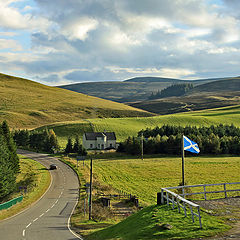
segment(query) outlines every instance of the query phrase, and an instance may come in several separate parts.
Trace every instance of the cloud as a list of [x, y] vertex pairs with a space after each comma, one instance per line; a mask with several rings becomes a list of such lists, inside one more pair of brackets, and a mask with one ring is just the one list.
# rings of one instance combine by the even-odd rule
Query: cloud
[[[235, 74], [239, 76], [237, 64], [240, 60], [239, 52], [240, 26], [238, 9], [239, 1], [229, 0], [211, 2], [206, 0], [180, 0], [176, 1], [168, 0], [91, 0], [87, 1], [81, 0], [33, 0], [24, 0], [20, 1], [8, 0], [0, 3], [1, 10], [0, 23], [2, 35], [0, 46], [4, 51], [0, 56], [0, 64], [2, 64], [1, 57], [9, 63], [7, 69], [17, 69], [32, 78], [36, 77], [38, 81], [53, 83], [62, 82], [68, 82], [123, 79], [136, 76], [144, 76], [148, 75], [180, 78], [215, 77], [214, 74], [227, 76]], [[28, 49], [24, 46], [21, 36], [22, 31], [27, 32], [30, 44]], [[4, 68], [0, 65], [0, 71], [4, 72]]]

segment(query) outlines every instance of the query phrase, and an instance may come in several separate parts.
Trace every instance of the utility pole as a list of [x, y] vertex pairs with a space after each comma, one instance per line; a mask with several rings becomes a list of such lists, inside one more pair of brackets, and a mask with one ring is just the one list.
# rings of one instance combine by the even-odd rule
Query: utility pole
[[143, 159], [143, 133], [142, 131], [141, 140], [141, 149], [142, 161]]
[[89, 200], [89, 220], [91, 220], [92, 208], [92, 159], [91, 157], [90, 168], [90, 185]]

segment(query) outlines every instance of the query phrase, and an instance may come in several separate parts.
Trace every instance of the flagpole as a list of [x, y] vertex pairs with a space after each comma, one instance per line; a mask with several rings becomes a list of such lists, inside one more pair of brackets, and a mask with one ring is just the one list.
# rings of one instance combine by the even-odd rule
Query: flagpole
[[184, 137], [182, 134], [182, 185], [183, 187], [185, 183], [184, 182]]

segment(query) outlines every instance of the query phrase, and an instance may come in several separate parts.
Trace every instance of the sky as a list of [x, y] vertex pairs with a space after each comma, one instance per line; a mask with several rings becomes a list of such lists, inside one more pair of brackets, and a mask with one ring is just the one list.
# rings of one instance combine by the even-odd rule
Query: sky
[[119, 80], [123, 80], [135, 77], [148, 76], [177, 78], [186, 80], [208, 78], [240, 76], [240, 0], [0, 0], [0, 72], [11, 75], [25, 78], [49, 85], [60, 85], [81, 82]]

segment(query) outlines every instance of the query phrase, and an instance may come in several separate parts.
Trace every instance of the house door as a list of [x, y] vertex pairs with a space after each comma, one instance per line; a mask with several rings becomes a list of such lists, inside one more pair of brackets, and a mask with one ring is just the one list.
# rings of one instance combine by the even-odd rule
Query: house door
[[104, 149], [104, 144], [102, 144], [101, 147], [101, 149]]

